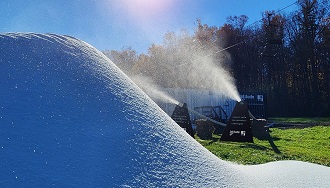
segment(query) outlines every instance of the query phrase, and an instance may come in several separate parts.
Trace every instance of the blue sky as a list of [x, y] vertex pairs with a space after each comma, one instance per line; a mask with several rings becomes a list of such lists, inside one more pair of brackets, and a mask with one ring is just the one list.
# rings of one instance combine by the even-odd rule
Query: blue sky
[[[0, 0], [0, 32], [24, 32], [53, 33], [70, 35], [83, 40], [91, 44], [100, 50], [120, 50], [123, 48], [131, 47], [141, 53], [147, 52], [147, 50], [153, 43], [158, 44], [162, 43], [164, 34], [171, 31], [178, 32], [182, 29], [187, 29], [192, 33], [196, 25], [196, 19], [200, 18], [202, 22], [211, 26], [220, 26], [224, 24], [228, 16], [243, 15], [249, 16], [249, 24], [261, 19], [261, 13], [267, 10], [279, 10], [295, 2], [295, 0], [197, 0]], [[288, 13], [298, 7], [294, 5], [284, 11], [283, 13]]]

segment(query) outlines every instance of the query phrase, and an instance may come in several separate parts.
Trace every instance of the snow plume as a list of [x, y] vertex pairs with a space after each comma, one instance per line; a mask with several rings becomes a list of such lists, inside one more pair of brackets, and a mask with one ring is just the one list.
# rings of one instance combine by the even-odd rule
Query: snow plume
[[156, 75], [156, 79], [159, 81], [172, 86], [169, 87], [189, 88], [211, 90], [215, 93], [234, 100], [239, 101], [241, 100], [235, 84], [235, 81], [230, 72], [231, 56], [227, 51], [223, 50], [217, 45], [210, 43], [205, 44], [194, 37], [187, 37], [187, 35], [179, 36], [179, 37], [174, 34], [169, 34], [162, 47], [160, 48], [156, 47], [150, 50], [150, 62], [155, 68], [148, 71], [153, 71], [152, 75]]
[[176, 66], [177, 70], [181, 71], [181, 74], [177, 74], [183, 76], [179, 79], [185, 79], [193, 85], [197, 87], [200, 87], [212, 90], [217, 93], [222, 95], [225, 97], [230, 98], [237, 101], [241, 100], [235, 84], [235, 81], [228, 70], [227, 71], [223, 64], [227, 57], [228, 56], [224, 56], [220, 63], [217, 64], [215, 58], [208, 56], [200, 56], [197, 52], [197, 55], [193, 55], [193, 60], [187, 63]]
[[163, 91], [149, 78], [145, 76], [139, 75], [133, 75], [135, 76], [130, 76], [130, 77], [134, 82], [137, 85], [150, 97], [154, 100], [156, 101], [159, 100], [165, 102], [176, 104], [179, 104], [179, 101], [176, 100]]
[[[203, 44], [194, 37], [190, 37], [186, 35], [177, 37], [174, 33], [170, 33], [164, 37], [166, 38], [163, 45], [154, 45], [149, 49], [149, 53], [139, 60], [130, 53], [131, 49], [125, 50], [112, 55], [108, 54], [111, 59], [144, 91], [152, 98], [159, 100], [158, 94], [163, 97], [163, 94], [159, 87], [171, 88], [181, 88], [194, 89], [211, 90], [219, 95], [238, 101], [241, 100], [235, 84], [235, 81], [230, 72], [231, 57], [229, 53], [214, 44]], [[164, 98], [170, 98], [168, 95]], [[130, 60], [135, 58], [135, 61]]]
[[164, 79], [171, 79], [180, 83], [181, 87], [197, 88], [210, 90], [223, 96], [237, 101], [241, 100], [235, 84], [235, 81], [230, 72], [231, 57], [229, 53], [220, 49], [216, 46], [211, 44], [204, 45], [194, 40], [186, 42], [178, 42], [178, 44], [172, 46], [168, 46], [167, 58], [162, 65], [165, 66], [172, 71], [171, 76], [164, 77]]

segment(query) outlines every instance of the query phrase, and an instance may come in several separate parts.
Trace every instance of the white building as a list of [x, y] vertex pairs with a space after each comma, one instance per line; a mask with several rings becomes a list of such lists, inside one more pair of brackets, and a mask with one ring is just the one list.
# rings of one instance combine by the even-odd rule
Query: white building
[[[236, 105], [236, 101], [232, 99], [224, 97], [220, 92], [209, 90], [193, 89], [171, 88], [163, 88], [162, 91], [166, 93], [170, 96], [176, 100], [181, 103], [186, 103], [188, 108], [195, 110], [207, 116], [211, 113], [215, 113], [219, 116], [224, 120], [230, 117], [235, 105]], [[240, 95], [242, 100], [248, 101], [250, 111], [257, 116], [266, 117], [265, 108], [265, 95], [261, 93], [245, 93]], [[161, 101], [155, 101], [169, 116], [171, 116], [175, 107], [175, 104]], [[191, 114], [190, 113], [191, 121], [201, 118]], [[214, 110], [214, 112], [210, 112], [210, 108]]]

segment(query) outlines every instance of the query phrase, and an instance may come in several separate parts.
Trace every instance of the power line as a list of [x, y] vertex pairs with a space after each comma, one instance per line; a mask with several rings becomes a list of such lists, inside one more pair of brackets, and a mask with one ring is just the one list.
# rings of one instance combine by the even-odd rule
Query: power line
[[[191, 62], [196, 61], [203, 58], [204, 57], [208, 57], [218, 53], [222, 52], [239, 45], [250, 39], [244, 39], [246, 40], [242, 40], [242, 41], [229, 46], [221, 49], [211, 54], [204, 56], [200, 58], [198, 58], [192, 61]], [[286, 9], [290, 7], [299, 2], [299, 0], [296, 1], [279, 10], [275, 11], [275, 14], [281, 12]], [[258, 23], [259, 22], [263, 21], [263, 17], [262, 19], [256, 21], [244, 27], [246, 28]], [[176, 66], [174, 66], [174, 68], [177, 67], [183, 66], [191, 63], [189, 62], [188, 63], [184, 63]], [[226, 36], [224, 39], [227, 38]], [[216, 41], [211, 42], [213, 43]]]
[[[247, 40], [244, 40], [228, 47], [218, 50], [220, 51], [215, 52], [216, 55], [218, 53], [229, 49], [243, 43], [249, 39], [245, 39]], [[292, 6], [297, 3], [299, 2], [297, 1], [295, 1], [295, 2], [275, 12], [275, 14], [280, 12]], [[250, 26], [262, 21], [263, 21], [263, 17], [262, 19], [256, 21], [246, 26], [246, 27], [250, 27]]]
[[[281, 12], [286, 9], [290, 7], [299, 2], [300, 1], [295, 1], [295, 2], [277, 11], [275, 11], [275, 14]], [[262, 21], [263, 19], [264, 18], [261, 19], [256, 21], [246, 26], [246, 27], [250, 27], [250, 26]]]

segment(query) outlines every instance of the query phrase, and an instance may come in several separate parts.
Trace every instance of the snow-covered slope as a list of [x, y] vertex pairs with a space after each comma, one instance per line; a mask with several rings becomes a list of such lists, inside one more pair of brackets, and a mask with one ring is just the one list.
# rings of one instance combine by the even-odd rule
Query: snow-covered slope
[[17, 33], [0, 34], [0, 187], [112, 187], [247, 187], [251, 186], [270, 187], [292, 186], [297, 187], [327, 187], [330, 183], [330, 168], [308, 163], [290, 161], [253, 166], [236, 165], [218, 159], [189, 136], [175, 123], [125, 75], [108, 59], [100, 52], [91, 46], [75, 38], [51, 34]]

